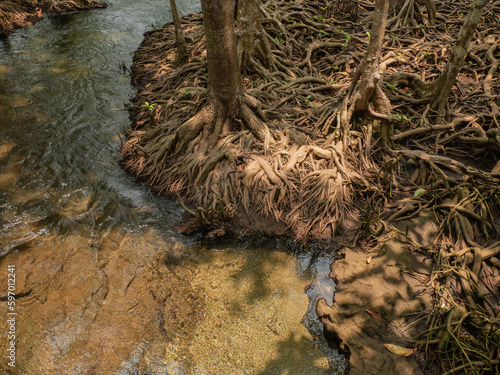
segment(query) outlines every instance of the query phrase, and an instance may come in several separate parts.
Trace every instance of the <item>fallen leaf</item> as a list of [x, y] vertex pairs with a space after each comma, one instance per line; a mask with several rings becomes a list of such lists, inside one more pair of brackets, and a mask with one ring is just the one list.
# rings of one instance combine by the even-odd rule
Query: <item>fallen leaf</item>
[[366, 263], [369, 264], [370, 264], [372, 260], [372, 256], [370, 256], [366, 259]]
[[382, 321], [381, 314], [376, 311], [371, 309], [367, 309], [366, 312], [370, 314], [373, 318], [379, 321]]
[[426, 193], [427, 191], [426, 189], [420, 188], [416, 190], [414, 194], [414, 197], [418, 197], [418, 196]]
[[384, 344], [385, 347], [391, 352], [395, 354], [407, 357], [408, 356], [412, 354], [417, 350], [415, 349], [406, 348], [391, 344]]

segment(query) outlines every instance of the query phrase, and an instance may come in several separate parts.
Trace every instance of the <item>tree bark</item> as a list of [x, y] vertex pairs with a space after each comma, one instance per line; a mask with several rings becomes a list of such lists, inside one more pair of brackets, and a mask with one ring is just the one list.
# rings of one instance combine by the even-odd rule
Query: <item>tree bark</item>
[[427, 9], [428, 14], [428, 18], [431, 24], [434, 24], [436, 20], [436, 14], [437, 10], [433, 0], [389, 0], [389, 14], [395, 15], [395, 21], [392, 30], [398, 29], [398, 28], [411, 25], [418, 27], [418, 23], [415, 17], [416, 12], [419, 12], [418, 8], [419, 6], [418, 4], [424, 5]]
[[435, 82], [434, 87], [434, 93], [431, 102], [431, 109], [437, 110], [438, 114], [438, 119], [444, 117], [446, 110], [445, 110], [447, 99], [452, 88], [455, 85], [457, 76], [468, 50], [472, 38], [480, 19], [485, 6], [489, 0], [475, 0], [472, 5], [472, 9], [468, 14], [464, 23], [460, 31], [451, 57], [444, 70]]
[[344, 100], [340, 117], [344, 145], [347, 145], [347, 141], [350, 123], [352, 116], [356, 111], [366, 111], [373, 117], [378, 120], [382, 120], [380, 131], [380, 136], [382, 140], [382, 148], [389, 151], [389, 142], [392, 119], [390, 115], [390, 103], [382, 90], [378, 84], [380, 77], [379, 66], [388, 14], [388, 0], [376, 0], [373, 15], [373, 20], [368, 48], [364, 60], [357, 69], [347, 96]]
[[182, 29], [181, 24], [176, 5], [175, 0], [170, 0], [170, 6], [174, 24], [175, 28], [176, 41], [177, 47], [177, 51], [178, 53], [176, 63], [180, 66], [187, 64], [189, 61], [187, 46]]
[[236, 39], [233, 26], [234, 8], [234, 2], [221, 0], [202, 0], [202, 10], [206, 41], [208, 78], [209, 98], [213, 103], [217, 112], [226, 114], [232, 118], [239, 118], [240, 104], [244, 94], [242, 78], [240, 73]]
[[378, 85], [380, 78], [379, 66], [386, 26], [387, 25], [388, 5], [388, 0], [376, 0], [373, 16], [373, 22], [371, 30], [369, 43], [366, 54], [361, 67], [360, 85], [359, 86], [358, 95], [359, 99], [356, 101], [355, 110], [364, 110], [368, 108], [368, 104]]
[[240, 59], [240, 65], [242, 72], [246, 68], [249, 61], [252, 57], [257, 57], [266, 68], [270, 70], [274, 70], [272, 52], [261, 24], [261, 18], [259, 4], [259, 0], [239, 0], [237, 12], [238, 16], [238, 32], [239, 40], [238, 47]]

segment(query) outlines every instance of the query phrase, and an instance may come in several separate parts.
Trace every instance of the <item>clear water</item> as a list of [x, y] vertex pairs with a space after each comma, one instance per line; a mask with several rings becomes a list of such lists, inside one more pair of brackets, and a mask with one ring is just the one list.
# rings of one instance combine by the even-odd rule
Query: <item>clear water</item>
[[[1, 184], [0, 209], [9, 212], [6, 223], [4, 214], [0, 233], [3, 253], [29, 236], [18, 226], [28, 217], [44, 224], [36, 226], [48, 230], [59, 230], [77, 221], [98, 230], [114, 225], [137, 226], [172, 222], [177, 215], [173, 206], [167, 201], [155, 197], [118, 168], [120, 136], [128, 125], [128, 113], [113, 109], [123, 109], [133, 92], [129, 78], [121, 69], [121, 65], [130, 66], [133, 53], [142, 39], [143, 33], [154, 25], [162, 25], [169, 21], [169, 13], [164, 1], [146, 1], [121, 0], [110, 2], [110, 6], [106, 9], [46, 18], [32, 27], [21, 30], [0, 42], [0, 142], [13, 148], [0, 162], [0, 168], [15, 175], [15, 182], [11, 183], [12, 175], [2, 177], [11, 181]], [[60, 217], [61, 206], [72, 200], [86, 198], [94, 211], [101, 213], [101, 221], [94, 223], [86, 221], [83, 212], [72, 212], [73, 217]], [[38, 194], [38, 199], [12, 201], [12, 197], [27, 191]], [[180, 2], [181, 11], [198, 10], [197, 0]]]
[[[181, 210], [171, 201], [154, 195], [119, 168], [120, 137], [129, 125], [127, 112], [122, 110], [134, 92], [128, 75], [122, 68], [131, 66], [132, 56], [147, 30], [171, 21], [166, 1], [110, 0], [106, 9], [49, 17], [0, 41], [0, 256], [33, 248], [38, 242], [72, 234], [97, 241], [111, 231], [138, 232], [145, 228], [152, 228], [164, 238], [174, 238], [199, 252], [200, 244], [196, 238], [186, 238], [170, 228], [181, 219]], [[271, 336], [261, 336], [262, 327], [249, 324], [245, 336], [237, 333], [242, 330], [234, 325], [234, 312], [222, 305], [214, 305], [214, 314], [200, 330], [195, 341], [190, 341], [191, 360], [173, 359], [184, 343], [180, 340], [170, 347], [170, 355], [160, 360], [154, 356], [162, 343], [155, 343], [148, 351], [152, 373], [186, 374], [241, 373], [307, 374], [313, 361], [327, 353], [329, 360], [335, 360], [321, 336], [321, 325], [314, 316], [314, 302], [319, 298], [331, 298], [334, 286], [328, 276], [331, 257], [326, 253], [304, 254], [290, 241], [247, 237], [243, 240], [230, 239], [205, 247], [205, 251], [196, 254], [204, 263], [192, 283], [213, 283], [213, 301], [231, 299], [231, 303], [245, 305], [243, 316], [250, 317], [258, 312], [269, 314]], [[280, 328], [276, 313], [283, 304], [298, 326], [306, 326], [310, 336], [294, 335], [295, 326]], [[262, 371], [250, 358], [272, 352], [264, 346], [254, 345], [261, 340], [280, 343], [280, 357], [262, 358], [266, 365]], [[197, 0], [178, 1], [179, 11], [184, 14], [201, 9]], [[245, 275], [241, 281], [262, 279], [262, 283], [243, 286], [230, 275]], [[120, 374], [134, 373], [133, 355]], [[287, 336], [285, 340], [272, 339], [274, 331]], [[221, 343], [211, 333], [215, 328], [224, 339]], [[249, 292], [258, 302], [248, 307]], [[324, 353], [318, 356], [318, 346]]]

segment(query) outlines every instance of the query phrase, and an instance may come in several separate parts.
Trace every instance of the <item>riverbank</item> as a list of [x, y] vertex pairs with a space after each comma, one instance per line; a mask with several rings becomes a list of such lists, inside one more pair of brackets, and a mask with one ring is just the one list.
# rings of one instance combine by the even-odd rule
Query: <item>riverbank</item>
[[5, 36], [14, 29], [27, 26], [43, 18], [44, 15], [86, 10], [96, 8], [101, 8], [106, 7], [106, 3], [89, 0], [73, 0], [69, 1], [63, 0], [8, 0], [0, 3], [0, 36]]
[[[177, 68], [173, 25], [149, 31], [135, 55], [131, 78], [138, 91], [131, 108], [132, 130], [122, 148], [125, 168], [156, 192], [178, 199], [201, 227], [212, 229], [211, 236], [238, 226], [252, 233], [293, 236], [302, 241], [330, 239], [351, 244], [343, 249], [344, 258], [333, 265], [332, 276], [339, 282], [333, 307], [320, 300], [316, 309], [333, 346], [350, 358], [351, 374], [438, 374], [468, 368], [496, 371], [499, 362], [494, 342], [498, 342], [498, 253], [498, 172], [494, 167], [498, 160], [497, 132], [485, 118], [473, 116], [479, 109], [465, 107], [482, 85], [464, 73], [457, 85], [469, 85], [469, 91], [456, 96], [454, 106], [468, 111], [452, 113], [453, 121], [435, 129], [426, 119], [425, 99], [415, 99], [409, 83], [385, 82], [379, 86], [398, 107], [397, 135], [391, 134], [392, 155], [385, 154], [375, 133], [380, 132], [379, 123], [357, 118], [345, 138], [339, 137], [339, 124], [332, 126], [362, 55], [360, 45], [366, 46], [370, 35], [363, 22], [339, 21], [311, 9], [291, 13], [286, 11], [287, 4], [267, 4], [274, 20], [265, 22], [274, 57], [281, 68], [268, 71], [256, 62], [244, 79], [247, 91], [259, 99], [276, 141], [266, 153], [266, 144], [253, 139], [246, 129], [222, 132], [215, 152], [203, 141], [204, 131], [188, 139], [189, 147], [177, 140], [177, 129], [206, 105], [207, 69], [200, 15], [191, 15], [182, 19], [190, 46], [190, 63]], [[443, 59], [432, 63], [425, 45], [419, 45], [419, 37], [405, 39], [404, 44], [395, 36], [392, 49], [382, 57], [381, 72], [394, 77], [402, 70], [416, 75], [414, 60], [418, 59], [432, 75], [447, 63]], [[476, 50], [496, 74], [498, 42], [482, 27], [483, 37]], [[483, 152], [492, 158], [459, 161], [449, 156], [478, 141], [485, 146]], [[463, 134], [481, 133], [481, 137], [459, 139], [465, 143], [456, 145], [455, 127], [464, 130]], [[498, 119], [498, 112], [493, 105], [485, 117]], [[447, 39], [452, 31], [428, 38]], [[429, 141], [429, 128], [436, 131], [433, 141]], [[490, 353], [486, 359], [476, 353]], [[348, 43], [356, 35], [356, 45]], [[306, 24], [317, 28], [312, 33]], [[398, 229], [391, 227], [399, 220]]]

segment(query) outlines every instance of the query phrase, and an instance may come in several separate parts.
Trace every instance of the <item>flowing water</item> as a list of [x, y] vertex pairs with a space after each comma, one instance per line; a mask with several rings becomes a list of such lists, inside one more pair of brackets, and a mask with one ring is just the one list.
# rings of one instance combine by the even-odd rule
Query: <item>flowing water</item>
[[[18, 270], [17, 292], [26, 297], [16, 303], [19, 313], [16, 369], [7, 366], [2, 356], [0, 370], [6, 373], [44, 374], [49, 373], [87, 374], [111, 373], [98, 367], [110, 357], [108, 352], [82, 333], [115, 329], [106, 339], [113, 348], [114, 374], [312, 374], [327, 373], [341, 361], [322, 338], [322, 326], [314, 316], [314, 302], [321, 297], [332, 303], [333, 283], [328, 277], [331, 256], [320, 248], [306, 252], [291, 241], [255, 237], [227, 238], [209, 243], [179, 234], [171, 227], [182, 219], [182, 211], [172, 202], [153, 194], [119, 168], [120, 135], [128, 128], [128, 113], [123, 110], [133, 93], [126, 67], [131, 65], [133, 52], [138, 46], [145, 31], [171, 20], [165, 1], [111, 0], [107, 9], [49, 17], [0, 41], [0, 263], [2, 276], [9, 264], [14, 263]], [[153, 268], [170, 283], [189, 284], [189, 300], [180, 295], [177, 301], [204, 313], [180, 325], [181, 331], [169, 332], [167, 323], [180, 324], [177, 308], [166, 306], [167, 297], [160, 299], [162, 277], [143, 276]], [[134, 297], [113, 297], [111, 263], [120, 269], [118, 279], [126, 279], [125, 294], [134, 280], [142, 279], [150, 294], [145, 297], [138, 288]], [[137, 304], [131, 304], [123, 315], [118, 308], [105, 307], [105, 302], [119, 304], [131, 298], [145, 306], [147, 296], [158, 304], [154, 313], [145, 308], [140, 320], [131, 317], [124, 328], [120, 328], [120, 320], [126, 321]], [[156, 328], [142, 339], [128, 335], [136, 322], [156, 322]], [[186, 0], [178, 3], [181, 14], [200, 10], [197, 0]], [[90, 319], [86, 315], [103, 286], [107, 289]], [[93, 301], [78, 300], [88, 286]], [[162, 256], [161, 268], [151, 266], [157, 253]], [[127, 259], [134, 269], [128, 272], [118, 259]], [[78, 284], [87, 266], [96, 270]], [[86, 307], [73, 315], [71, 304]], [[105, 277], [106, 284], [93, 283]]]

